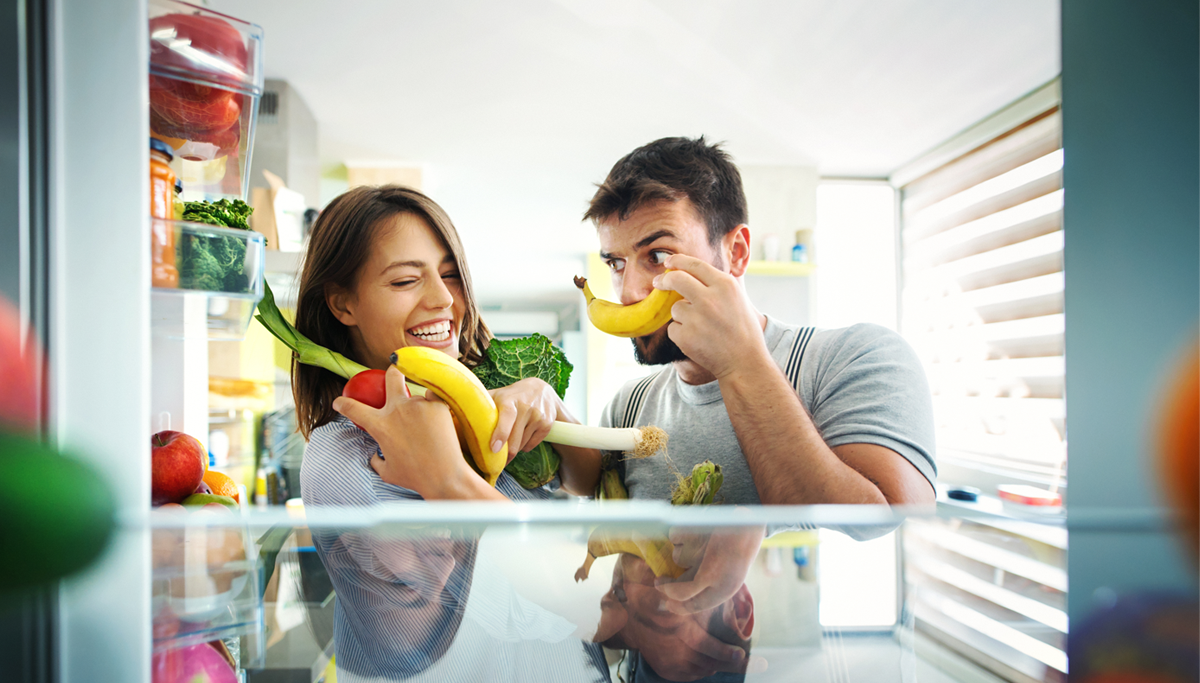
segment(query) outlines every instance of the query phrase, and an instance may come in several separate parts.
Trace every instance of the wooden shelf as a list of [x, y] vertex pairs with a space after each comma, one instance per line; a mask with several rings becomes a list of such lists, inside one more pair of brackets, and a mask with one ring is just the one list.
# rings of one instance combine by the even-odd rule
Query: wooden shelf
[[746, 274], [757, 275], [801, 277], [806, 277], [812, 274], [815, 267], [813, 263], [800, 263], [788, 261], [773, 261], [751, 260]]

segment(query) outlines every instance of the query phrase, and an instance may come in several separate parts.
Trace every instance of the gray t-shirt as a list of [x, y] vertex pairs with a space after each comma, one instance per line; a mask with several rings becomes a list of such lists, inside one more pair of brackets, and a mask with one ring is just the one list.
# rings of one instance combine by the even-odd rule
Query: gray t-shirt
[[[768, 316], [764, 332], [766, 344], [776, 362], [785, 370], [798, 363], [799, 397], [828, 446], [867, 442], [886, 447], [906, 458], [932, 483], [936, 478], [932, 401], [925, 373], [914, 351], [901, 336], [879, 325], [861, 324], [842, 329], [822, 330], [786, 325]], [[703, 385], [688, 385], [679, 378], [674, 366], [667, 366], [641, 387], [642, 379], [627, 383], [604, 410], [601, 426], [658, 426], [669, 434], [668, 455], [676, 471], [687, 476], [695, 465], [707, 459], [721, 465], [725, 479], [717, 500], [726, 504], [760, 504], [759, 495], [725, 407], [717, 380]], [[677, 478], [661, 454], [650, 458], [625, 461], [625, 483], [631, 498], [669, 500]], [[630, 425], [624, 425], [626, 411], [635, 388], [645, 392], [645, 401]], [[798, 333], [802, 341], [797, 358], [790, 358]]]

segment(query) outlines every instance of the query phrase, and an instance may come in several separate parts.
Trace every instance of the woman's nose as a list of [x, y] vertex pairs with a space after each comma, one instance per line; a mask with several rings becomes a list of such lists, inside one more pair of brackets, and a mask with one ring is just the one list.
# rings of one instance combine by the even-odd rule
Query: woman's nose
[[429, 308], [442, 309], [448, 308], [454, 304], [454, 294], [450, 289], [442, 278], [439, 277], [434, 280], [432, 285], [426, 291], [426, 295], [423, 300]]

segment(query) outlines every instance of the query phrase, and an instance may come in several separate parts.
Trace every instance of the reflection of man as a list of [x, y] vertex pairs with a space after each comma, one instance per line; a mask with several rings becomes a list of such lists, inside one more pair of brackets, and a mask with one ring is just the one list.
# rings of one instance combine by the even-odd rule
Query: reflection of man
[[753, 600], [743, 584], [732, 597], [719, 605], [694, 613], [681, 615], [664, 608], [661, 592], [654, 588], [655, 577], [645, 562], [632, 555], [622, 553], [614, 569], [611, 589], [601, 599], [602, 617], [595, 639], [611, 649], [626, 649], [638, 652], [642, 656], [635, 660], [633, 681], [693, 681], [703, 678], [713, 681], [741, 681], [746, 669], [754, 621]]
[[[916, 356], [900, 336], [877, 325], [859, 325], [839, 330], [811, 330], [759, 314], [747, 299], [741, 279], [749, 265], [750, 241], [745, 197], [739, 172], [725, 152], [701, 139], [663, 138], [640, 148], [618, 161], [595, 194], [584, 217], [595, 221], [604, 259], [611, 268], [614, 288], [625, 305], [642, 300], [655, 288], [673, 290], [684, 296], [672, 309], [673, 321], [651, 335], [633, 340], [637, 357], [642, 364], [670, 364], [663, 371], [625, 386], [609, 404], [601, 422], [606, 426], [658, 425], [671, 435], [670, 459], [682, 474], [707, 458], [724, 469], [723, 503], [811, 504], [844, 503], [931, 504], [934, 500], [933, 424], [929, 388]], [[676, 479], [663, 458], [627, 461], [624, 481], [632, 498], [668, 499]]]

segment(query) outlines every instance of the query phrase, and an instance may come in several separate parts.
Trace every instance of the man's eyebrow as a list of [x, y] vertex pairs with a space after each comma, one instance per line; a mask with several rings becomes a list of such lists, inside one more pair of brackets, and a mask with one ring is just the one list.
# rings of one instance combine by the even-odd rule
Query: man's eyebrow
[[635, 249], [640, 249], [651, 244], [662, 237], [676, 238], [676, 234], [670, 230], [662, 229], [650, 234], [635, 244]]
[[[677, 238], [677, 235], [672, 231], [667, 229], [663, 229], [654, 232], [640, 240], [634, 245], [634, 251], [639, 250], [653, 243], [657, 240], [664, 237]], [[609, 260], [617, 257], [610, 252], [600, 251], [600, 257], [605, 260]]]

